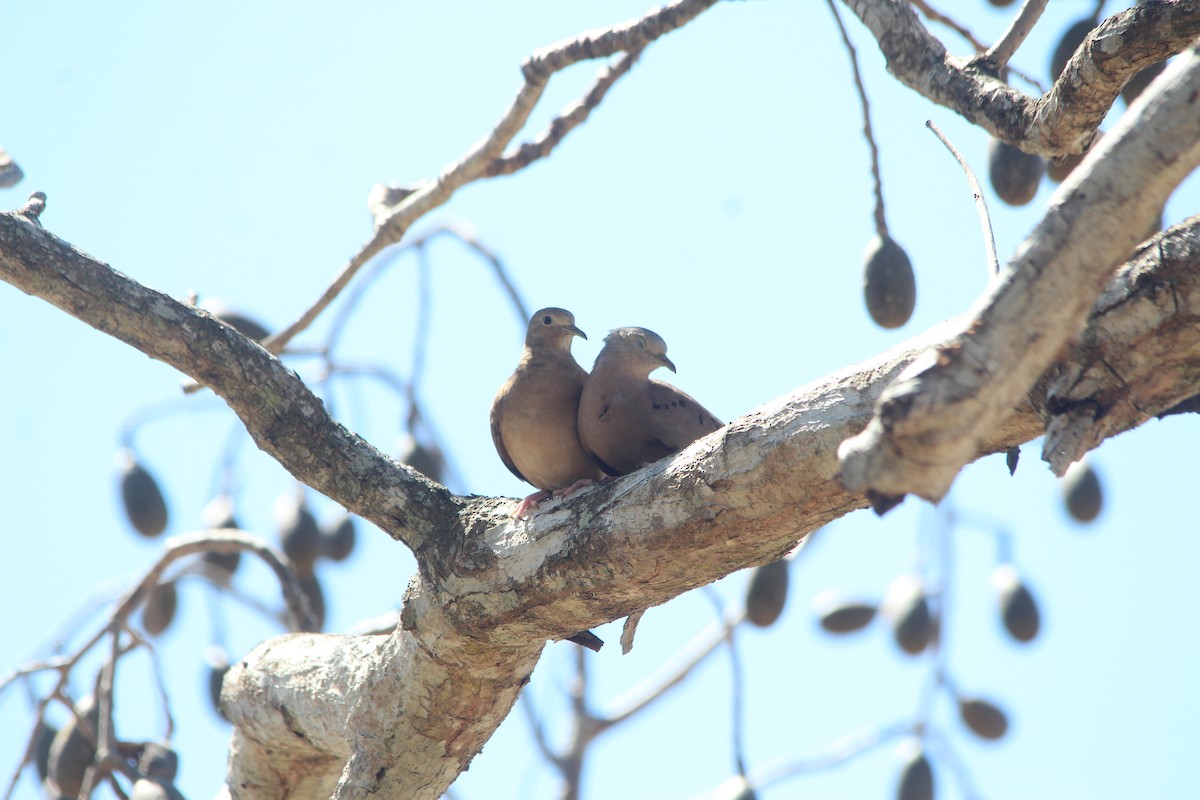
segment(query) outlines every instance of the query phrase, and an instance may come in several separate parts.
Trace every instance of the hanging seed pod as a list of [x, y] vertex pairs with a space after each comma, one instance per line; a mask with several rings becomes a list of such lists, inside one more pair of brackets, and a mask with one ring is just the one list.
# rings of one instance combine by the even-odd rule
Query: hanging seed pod
[[870, 241], [864, 253], [864, 297], [871, 319], [881, 327], [891, 329], [904, 325], [911, 317], [915, 304], [916, 287], [914, 271], [910, 260], [903, 248], [888, 235], [876, 235]]
[[1067, 63], [1082, 44], [1087, 36], [1097, 24], [1097, 20], [1090, 17], [1077, 21], [1066, 30], [1053, 51], [1050, 64], [1050, 74], [1051, 80], [1056, 81], [1062, 73]]
[[0, 188], [9, 188], [20, 182], [24, 176], [23, 172], [19, 166], [3, 148], [0, 148]]
[[783, 611], [787, 599], [789, 580], [789, 561], [785, 558], [755, 568], [747, 590], [746, 607], [747, 619], [753, 624], [759, 627], [768, 627], [775, 623]]
[[1015, 445], [1006, 450], [1006, 465], [1009, 472], [1010, 476], [1014, 475], [1018, 465], [1020, 457], [1020, 450], [1019, 446]]
[[907, 654], [916, 655], [928, 648], [935, 638], [935, 626], [923, 584], [919, 576], [907, 572], [897, 577], [889, 587], [882, 607], [892, 622], [894, 639], [899, 647]]
[[138, 533], [149, 538], [157, 537], [166, 529], [168, 520], [168, 509], [163, 495], [156, 481], [146, 469], [137, 461], [131, 450], [124, 450], [120, 456], [122, 467], [119, 480], [122, 503], [129, 522]]
[[877, 607], [873, 604], [865, 602], [848, 600], [839, 597], [832, 590], [824, 592], [814, 599], [820, 625], [827, 632], [835, 634], [845, 634], [860, 631], [872, 622], [877, 612]]
[[147, 633], [155, 637], [161, 635], [170, 625], [176, 614], [178, 602], [178, 596], [175, 581], [157, 584], [149, 593], [142, 610], [142, 623]]
[[215, 712], [224, 719], [227, 719], [221, 709], [220, 698], [223, 681], [231, 666], [225, 649], [217, 645], [210, 645], [205, 652], [205, 659], [207, 670], [207, 678], [209, 698]]
[[282, 494], [276, 501], [274, 508], [276, 523], [282, 548], [298, 572], [304, 570], [311, 571], [313, 564], [320, 553], [321, 541], [319, 527], [315, 519], [305, 503], [303, 492]]
[[[94, 697], [89, 696], [76, 703], [75, 714], [70, 717], [59, 730], [51, 744], [47, 764], [50, 780], [64, 797], [78, 797], [85, 771], [92, 765], [96, 754], [95, 740], [99, 727], [99, 708]], [[91, 732], [90, 737], [80, 726], [79, 717], [87, 719]]]
[[1102, 509], [1103, 503], [1102, 486], [1096, 473], [1085, 460], [1070, 465], [1060, 483], [1066, 508], [1071, 517], [1080, 523], [1090, 523], [1098, 517]]
[[1119, 92], [1127, 105], [1131, 105], [1136, 99], [1149, 85], [1160, 74], [1166, 69], [1166, 62], [1158, 62], [1134, 74]]
[[1036, 638], [1040, 628], [1040, 616], [1038, 608], [1030, 590], [1021, 580], [1013, 564], [1002, 564], [994, 569], [991, 576], [991, 583], [999, 598], [999, 606], [1003, 624], [1008, 633], [1018, 642], [1028, 642]]
[[345, 514], [333, 528], [321, 528], [321, 553], [325, 558], [337, 562], [345, 560], [353, 552], [356, 542], [356, 533], [353, 515]]
[[1006, 734], [1008, 727], [1008, 718], [999, 707], [985, 700], [978, 698], [958, 698], [958, 706], [960, 717], [967, 728], [981, 738], [992, 741], [1001, 739]]
[[144, 745], [138, 764], [138, 771], [142, 776], [162, 781], [174, 781], [177, 775], [178, 767], [178, 753], [165, 744], [149, 742]]
[[897, 753], [902, 762], [902, 766], [896, 794], [897, 800], [934, 800], [934, 778], [930, 763], [919, 740], [910, 740], [901, 744]]
[[1040, 156], [1029, 154], [1003, 141], [992, 139], [989, 144], [988, 152], [989, 164], [989, 178], [994, 191], [1006, 203], [1013, 206], [1020, 206], [1029, 203], [1035, 196], [1045, 169], [1045, 162]]
[[[202, 518], [206, 527], [213, 530], [226, 529], [241, 529], [234, 515], [232, 497], [224, 492], [213, 498], [203, 509]], [[202, 559], [207, 573], [212, 579], [227, 585], [241, 561], [241, 552], [220, 553], [209, 551], [204, 553]]]
[[444, 479], [445, 465], [445, 459], [439, 448], [435, 444], [428, 447], [423, 445], [410, 435], [406, 435], [400, 442], [400, 462], [410, 467], [435, 482], [442, 483]]

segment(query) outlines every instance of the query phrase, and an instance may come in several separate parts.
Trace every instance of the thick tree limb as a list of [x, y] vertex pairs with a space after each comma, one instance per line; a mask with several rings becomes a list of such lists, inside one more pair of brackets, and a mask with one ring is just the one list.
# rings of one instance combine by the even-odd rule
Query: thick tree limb
[[[442, 488], [422, 481], [334, 423], [300, 380], [264, 350], [202, 312], [142, 286], [64, 243], [19, 214], [0, 214], [0, 277], [216, 388], [246, 424], [256, 442], [296, 476], [415, 548], [422, 573], [410, 587], [400, 630], [387, 637], [293, 636], [267, 642], [236, 666], [227, 679], [223, 705], [236, 724], [230, 778], [236, 797], [306, 797], [336, 790], [338, 797], [437, 797], [505, 718], [547, 637], [557, 638], [662, 602], [738, 569], [776, 559], [810, 531], [867, 503], [842, 485], [834, 452], [840, 442], [865, 427], [884, 388], [932, 342], [944, 339], [946, 326], [759, 408], [672, 458], [548, 508], [526, 524], [508, 519], [511, 500], [451, 498]], [[1128, 319], [1136, 319], [1138, 353], [1156, 343], [1184, 355], [1166, 376], [1132, 368], [1121, 380], [1112, 370], [1088, 375], [1088, 388], [1095, 396], [1136, 396], [1134, 403], [1114, 403], [1102, 420], [1105, 436], [1133, 426], [1200, 391], [1199, 272], [1188, 255], [1200, 247], [1199, 218], [1172, 230], [1120, 274], [1091, 320], [1092, 330], [1066, 362], [1120, 364], [1128, 355]], [[1035, 438], [1055, 415], [1047, 404], [1026, 401], [984, 433], [972, 458]], [[1091, 231], [1073, 227], [1067, 237], [1088, 238]]]
[[[1138, 294], [1139, 302], [1129, 302], [1133, 289], [1149, 274], [1176, 273], [1200, 268], [1200, 236], [1179, 235], [1187, 226], [1178, 226], [1148, 241], [1103, 293], [1092, 312], [1092, 320], [1104, 320], [1087, 328], [1074, 358], [1057, 362], [1039, 383], [1038, 390], [1049, 414], [1042, 456], [1060, 476], [1066, 468], [1134, 418], [1148, 419], [1176, 406], [1181, 387], [1191, 386], [1200, 394], [1200, 376], [1195, 367], [1200, 355], [1192, 333], [1200, 324], [1200, 298], [1186, 291], [1177, 291], [1173, 280], [1151, 279], [1156, 290]], [[1170, 395], [1164, 399], [1158, 395], [1165, 391]]]
[[879, 506], [910, 492], [935, 501], [945, 495], [958, 472], [978, 451], [981, 442], [1051, 364], [1066, 343], [1082, 329], [1089, 309], [1119, 263], [1130, 253], [1174, 189], [1200, 162], [1200, 52], [1194, 49], [1183, 55], [1143, 101], [1141, 113], [1127, 115], [1059, 189], [1046, 216], [958, 330], [924, 354], [883, 396], [869, 427], [839, 448], [845, 483], [852, 490], [868, 493]]
[[36, 295], [96, 328], [171, 366], [215, 390], [242, 419], [256, 444], [303, 482], [330, 497], [345, 499], [344, 507], [381, 527], [416, 550], [457, 522], [456, 506], [446, 489], [401, 466], [331, 419], [320, 401], [293, 372], [256, 344], [207, 313], [142, 285], [76, 249], [20, 214], [0, 214], [0, 277], [25, 292]]
[[950, 57], [942, 43], [927, 31], [907, 2], [896, 0], [844, 0], [878, 41], [889, 71], [900, 81], [928, 99], [954, 111], [996, 137], [1030, 153], [1051, 157], [1083, 152], [1124, 85], [1136, 72], [1186, 49], [1200, 34], [1200, 0], [1183, 0], [1139, 4], [1104, 21], [1087, 37], [1049, 92], [1040, 98], [1031, 98], [996, 79], [996, 66], [984, 57], [968, 60]]
[[[480, 742], [488, 725], [498, 725], [548, 631], [561, 636], [666, 600], [742, 567], [772, 560], [811, 530], [866, 503], [841, 485], [833, 452], [842, 438], [865, 425], [883, 388], [943, 332], [936, 329], [911, 342], [800, 389], [744, 416], [673, 458], [550, 507], [525, 524], [508, 519], [509, 501], [478, 499], [459, 553], [440, 565], [437, 585], [416, 580], [405, 608], [403, 628], [389, 638], [295, 636], [264, 644], [227, 678], [224, 700], [244, 738], [243, 714], [254, 719], [255, 748], [278, 753], [275, 742], [318, 740], [322, 743], [309, 757], [330, 776], [351, 752], [357, 760], [341, 780], [348, 793], [349, 775], [368, 776], [389, 763], [384, 747], [412, 748], [426, 756], [437, 747], [426, 739], [432, 722], [419, 720], [420, 710], [474, 725], [463, 733], [436, 728], [450, 742]], [[1114, 361], [1130, 348], [1120, 337], [1129, 327], [1113, 315], [1140, 320], [1137, 347], [1176, 348], [1189, 355], [1186, 368], [1167, 373], [1174, 386], [1140, 371], [1149, 406], [1115, 405], [1106, 417], [1106, 433], [1137, 426], [1164, 407], [1200, 390], [1195, 376], [1200, 374], [1200, 272], [1186, 256], [1157, 261], [1157, 253], [1200, 252], [1200, 216], [1173, 229], [1121, 273], [1093, 315], [1086, 340], [1063, 361], [1087, 363]], [[1040, 435], [1043, 419], [1056, 417], [1044, 404], [1026, 399], [985, 440], [978, 454], [997, 452]], [[359, 739], [339, 741], [288, 726], [291, 718], [331, 726], [359, 708], [373, 716], [350, 719]], [[452, 646], [457, 672], [425, 673], [432, 655]], [[1095, 376], [1106, 392], [1132, 388], [1110, 372]], [[464, 711], [461, 688], [488, 701]], [[328, 709], [321, 706], [326, 686], [337, 687]], [[298, 758], [285, 767], [298, 776], [305, 762]], [[289, 797], [285, 790], [251, 797]], [[1157, 348], [1144, 354], [1150, 362], [1162, 354]], [[456, 768], [462, 753], [446, 758]]]
[[[53, 236], [25, 216], [0, 214], [0, 278], [214, 387], [243, 420], [255, 441], [297, 477], [415, 548], [422, 573], [410, 590], [401, 630], [387, 638], [305, 636], [274, 640], [246, 658], [227, 681], [226, 705], [236, 725], [232, 780], [238, 796], [304, 796], [337, 786], [338, 796], [437, 796], [504, 719], [547, 637], [559, 637], [667, 600], [735, 570], [777, 558], [810, 531], [866, 503], [839, 481], [836, 446], [867, 424], [885, 386], [945, 331], [937, 330], [759, 408], [671, 459], [543, 511], [527, 524], [510, 521], [508, 500], [459, 500], [396, 464], [334, 422], [299, 378], [257, 345], [200, 311], [142, 286]], [[1199, 271], [1193, 268], [1200, 243], [1200, 219], [1194, 219], [1146, 249], [1111, 285], [1076, 351], [1061, 362], [1120, 366], [1116, 369], [1085, 368], [1086, 381], [1059, 367], [1044, 379], [1053, 399], [1048, 403], [1025, 401], [983, 433], [971, 458], [1037, 437], [1044, 423], [1078, 408], [1075, 397], [1128, 398], [1105, 403], [1093, 438], [1130, 428], [1200, 391]], [[1097, 234], [1077, 221], [1054, 231], [1070, 246], [1082, 247]], [[1154, 372], [1137, 358], [1158, 358], [1147, 343], [1162, 343], [1171, 353]]]

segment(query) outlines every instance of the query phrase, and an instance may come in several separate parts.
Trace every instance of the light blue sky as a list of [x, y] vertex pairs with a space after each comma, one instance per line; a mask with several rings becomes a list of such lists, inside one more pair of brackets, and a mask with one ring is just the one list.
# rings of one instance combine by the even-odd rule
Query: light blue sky
[[[564, 305], [591, 336], [574, 351], [589, 366], [608, 328], [640, 324], [661, 333], [680, 372], [668, 377], [726, 421], [967, 309], [986, 278], [978, 221], [962, 173], [923, 124], [932, 117], [984, 177], [986, 136], [892, 81], [867, 34], [846, 16], [862, 59], [882, 154], [889, 225], [918, 271], [917, 313], [901, 332], [880, 331], [868, 321], [860, 295], [860, 256], [872, 232], [868, 157], [846, 58], [823, 3], [726, 2], [657, 44], [550, 159], [516, 175], [470, 186], [418, 226], [462, 222], [502, 258], [530, 307]], [[521, 60], [538, 47], [645, 12], [645, 3], [362, 3], [336, 10], [276, 2], [197, 4], [8, 4], [0, 13], [0, 65], [7, 77], [0, 140], [28, 177], [2, 197], [5, 209], [18, 208], [30, 190], [47, 192], [46, 228], [139, 281], [177, 297], [222, 298], [278, 328], [300, 313], [371, 233], [364, 198], [374, 182], [410, 183], [433, 176], [487, 132], [519, 88]], [[940, 512], [911, 499], [882, 521], [863, 511], [830, 525], [795, 567], [790, 604], [777, 628], [741, 634], [750, 768], [809, 754], [862, 727], [904, 721], [919, 706], [929, 662], [900, 656], [881, 626], [837, 642], [818, 634], [810, 598], [830, 586], [878, 598], [890, 580], [922, 559], [918, 544], [939, 513], [999, 521], [1011, 533], [1015, 556], [1043, 608], [1043, 636], [1024, 648], [1004, 640], [986, 578], [997, 557], [992, 537], [963, 525], [954, 538], [953, 604], [946, 624], [949, 669], [963, 690], [995, 699], [1011, 713], [1010, 735], [997, 745], [976, 743], [941, 705], [936, 725], [982, 797], [1184, 797], [1199, 791], [1191, 764], [1199, 706], [1192, 567], [1200, 558], [1193, 511], [1196, 422], [1176, 416], [1107, 443], [1092, 456], [1107, 489], [1102, 518], [1086, 529], [1068, 521], [1034, 443], [1012, 479], [996, 456], [966, 470]], [[7, 609], [0, 670], [42, 655], [69, 618], [129, 583], [153, 561], [160, 546], [129, 531], [116, 498], [114, 456], [122, 423], [140, 407], [167, 400], [181, 411], [140, 428], [135, 444], [170, 496], [172, 534], [196, 529], [234, 420], [220, 402], [203, 395], [177, 400], [180, 375], [10, 287], [0, 285], [0, 350], [7, 356], [0, 422], [7, 555], [0, 567], [0, 600]], [[522, 331], [484, 265], [451, 242], [431, 247], [432, 336], [421, 397], [460, 476], [454, 490], [495, 496], [527, 493], [493, 453], [486, 416], [493, 394], [517, 361]], [[729, 660], [720, 654], [650, 712], [596, 745], [587, 775], [588, 798], [692, 797], [729, 777]], [[229, 729], [208, 708], [202, 663], [204, 646], [220, 637], [236, 656], [279, 629], [194, 582], [182, 588], [181, 618], [157, 648], [172, 700], [184, 793], [209, 798], [221, 783]], [[617, 624], [598, 631], [611, 645], [589, 661], [598, 708], [652, 672], [713, 618], [711, 601], [697, 592], [647, 614], [631, 656], [619, 656]], [[359, 552], [346, 564], [321, 566], [334, 631], [395, 605], [413, 570], [411, 555], [384, 535], [361, 528]], [[408, 373], [415, 316], [415, 258], [403, 255], [371, 289], [345, 339], [345, 358]], [[463, 800], [556, 796], [518, 709], [454, 788]], [[890, 744], [837, 769], [792, 779], [763, 790], [759, 797], [889, 797], [897, 769]], [[404, 403], [370, 380], [346, 380], [331, 396], [338, 417], [386, 451], [403, 435]], [[245, 439], [238, 450], [239, 518], [251, 531], [272, 537], [271, 504], [292, 482]], [[145, 659], [122, 675], [119, 732], [128, 739], [162, 736], [162, 719]], [[561, 734], [572, 648], [549, 645], [528, 692]], [[1019, 67], [1042, 76], [1056, 35], [1093, 3], [1056, 3], [1015, 60]], [[1002, 261], [1035, 224], [1054, 187], [1045, 185], [1029, 208], [1011, 209], [989, 197]], [[19, 687], [0, 695], [0, 776], [17, 762], [30, 707]], [[527, 135], [585, 90], [600, 64], [583, 64], [554, 79]], [[996, 37], [1012, 14], [972, 1], [960, 13], [983, 40]], [[1197, 211], [1200, 189], [1193, 178], [1167, 205], [1169, 223]], [[964, 796], [945, 760], [936, 761], [939, 799]], [[258, 597], [273, 598], [264, 569], [240, 576]], [[733, 575], [715, 588], [727, 600], [739, 598], [747, 576]], [[40, 796], [25, 777], [16, 796]], [[302, 341], [319, 342], [328, 316]], [[319, 517], [337, 509], [313, 496]], [[312, 362], [292, 362], [309, 379]]]

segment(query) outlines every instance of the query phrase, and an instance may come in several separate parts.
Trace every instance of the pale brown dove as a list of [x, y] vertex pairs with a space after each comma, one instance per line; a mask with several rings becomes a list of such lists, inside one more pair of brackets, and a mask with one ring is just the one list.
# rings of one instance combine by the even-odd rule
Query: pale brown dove
[[722, 427], [722, 423], [689, 395], [668, 384], [648, 378], [657, 367], [666, 367], [675, 373], [675, 364], [666, 356], [667, 347], [661, 336], [644, 328], [626, 327], [611, 331], [586, 383], [580, 400], [578, 427], [584, 450], [610, 475], [623, 475], [680, 450], [699, 438]]
[[[537, 503], [553, 495], [565, 495], [602, 477], [603, 473], [584, 452], [577, 433], [578, 403], [587, 374], [570, 353], [573, 337], [587, 337], [574, 323], [574, 315], [563, 309], [550, 307], [538, 310], [528, 324], [523, 355], [514, 372], [496, 394], [491, 410], [491, 428], [494, 444], [503, 462], [517, 477], [543, 490], [524, 498], [512, 515], [519, 518], [536, 508]], [[588, 630], [569, 637], [571, 641], [598, 652], [603, 642]]]
[[491, 410], [491, 428], [494, 444], [503, 462], [516, 476], [542, 490], [524, 499], [513, 515], [523, 517], [541, 501], [553, 495], [566, 494], [604, 475], [583, 450], [577, 431], [578, 403], [588, 373], [575, 360], [570, 351], [573, 337], [587, 337], [574, 323], [574, 316], [563, 308], [543, 308], [533, 315], [528, 325], [523, 355], [514, 372], [496, 394]]

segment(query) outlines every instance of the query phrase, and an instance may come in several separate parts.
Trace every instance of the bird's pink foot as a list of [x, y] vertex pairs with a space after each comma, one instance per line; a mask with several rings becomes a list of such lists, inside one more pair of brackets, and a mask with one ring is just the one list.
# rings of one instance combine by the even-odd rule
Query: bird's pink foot
[[545, 490], [534, 493], [523, 499], [510, 514], [509, 516], [515, 519], [523, 519], [528, 516], [537, 509], [539, 503], [551, 497], [552, 492]]
[[596, 483], [595, 479], [585, 478], [577, 480], [569, 486], [564, 488], [559, 489], [552, 491], [552, 496], [557, 497], [568, 497], [575, 493]]

